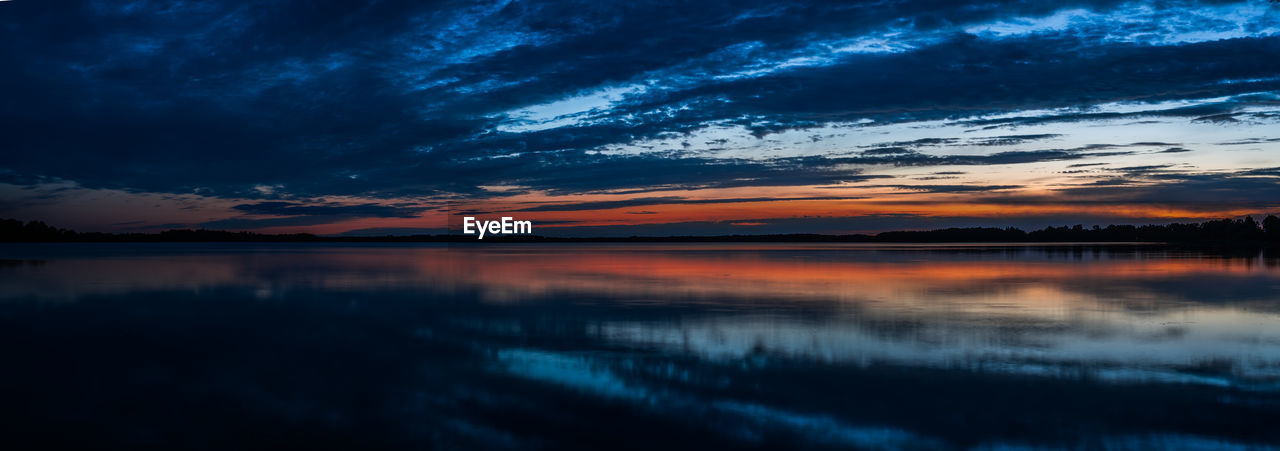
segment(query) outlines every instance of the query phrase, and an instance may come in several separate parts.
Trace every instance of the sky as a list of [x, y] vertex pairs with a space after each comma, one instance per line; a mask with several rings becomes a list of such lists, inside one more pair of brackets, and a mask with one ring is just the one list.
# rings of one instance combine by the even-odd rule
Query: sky
[[469, 216], [533, 220], [535, 234], [567, 236], [801, 233], [853, 233], [950, 227], [1186, 222], [1280, 212], [1280, 2], [950, 1], [805, 2], [779, 1], [610, 2], [244, 1], [12, 1], [0, 6], [0, 217], [34, 220], [83, 231], [138, 232], [190, 228], [359, 235], [440, 233]]

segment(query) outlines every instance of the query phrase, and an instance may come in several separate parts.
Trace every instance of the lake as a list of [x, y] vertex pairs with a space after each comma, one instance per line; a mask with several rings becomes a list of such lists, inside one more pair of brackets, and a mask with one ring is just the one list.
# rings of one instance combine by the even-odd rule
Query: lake
[[0, 319], [3, 440], [13, 443], [84, 448], [541, 448], [556, 449], [782, 447], [924, 449], [949, 448], [1245, 448], [1280, 442], [1280, 254], [1257, 251], [1214, 252], [1154, 245], [534, 244], [529, 245], [211, 244], [9, 244], [0, 246]]

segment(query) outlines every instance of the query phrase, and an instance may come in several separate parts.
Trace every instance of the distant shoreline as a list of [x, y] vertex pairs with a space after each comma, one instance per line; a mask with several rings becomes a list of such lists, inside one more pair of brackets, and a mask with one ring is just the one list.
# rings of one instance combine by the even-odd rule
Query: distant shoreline
[[1226, 219], [1194, 223], [1178, 223], [1162, 225], [1116, 225], [1085, 227], [1081, 225], [1045, 228], [1028, 232], [1015, 228], [953, 228], [923, 231], [889, 231], [872, 235], [864, 234], [831, 235], [819, 234], [783, 234], [692, 236], [568, 237], [549, 237], [532, 235], [490, 236], [481, 241], [470, 235], [446, 235], [324, 236], [309, 234], [267, 234], [210, 230], [171, 230], [155, 233], [119, 233], [79, 232], [53, 227], [37, 221], [26, 222], [10, 219], [0, 219], [0, 242], [189, 242], [370, 243], [472, 243], [482, 245], [488, 243], [932, 243], [989, 243], [993, 244], [1074, 243], [1101, 244], [1126, 243], [1189, 243], [1206, 245], [1255, 246], [1280, 245], [1280, 218], [1269, 216], [1259, 223], [1251, 219]]

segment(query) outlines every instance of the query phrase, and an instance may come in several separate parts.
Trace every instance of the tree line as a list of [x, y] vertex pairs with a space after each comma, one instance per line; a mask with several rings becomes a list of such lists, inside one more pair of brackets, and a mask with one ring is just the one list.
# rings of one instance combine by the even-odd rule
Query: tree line
[[[842, 235], [796, 234], [646, 237], [639, 236], [621, 237], [574, 238], [517, 235], [493, 237], [492, 242], [812, 242], [900, 242], [923, 243], [962, 242], [1280, 242], [1280, 218], [1270, 214], [1260, 222], [1252, 218], [1212, 220], [1200, 223], [1176, 223], [1161, 225], [1115, 225], [1086, 227], [1082, 225], [1045, 228], [1028, 232], [1014, 227], [1001, 228], [987, 227], [953, 228], [923, 231], [891, 231], [870, 235], [862, 234]], [[82, 232], [54, 227], [39, 221], [24, 222], [16, 219], [0, 219], [0, 241], [5, 242], [461, 242], [468, 243], [476, 241], [474, 237], [459, 235], [394, 235], [358, 237], [320, 236], [305, 233], [289, 234], [269, 234], [212, 230], [171, 230], [155, 233], [116, 233]]]

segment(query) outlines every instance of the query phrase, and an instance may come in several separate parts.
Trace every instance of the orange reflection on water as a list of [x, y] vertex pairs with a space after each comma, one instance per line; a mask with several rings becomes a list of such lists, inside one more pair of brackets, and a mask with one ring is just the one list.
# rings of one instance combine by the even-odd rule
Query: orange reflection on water
[[681, 244], [677, 245], [555, 245], [381, 247], [343, 246], [283, 246], [269, 253], [258, 247], [242, 253], [224, 246], [193, 249], [191, 253], [133, 253], [127, 256], [92, 256], [35, 260], [0, 272], [4, 296], [76, 297], [82, 294], [145, 290], [185, 290], [216, 286], [248, 286], [268, 292], [299, 287], [354, 290], [435, 287], [476, 289], [490, 301], [515, 302], [555, 294], [655, 299], [714, 298], [728, 300], [887, 302], [898, 304], [1001, 300], [1025, 306], [1107, 298], [1132, 301], [1159, 298], [1172, 303], [1183, 294], [1160, 292], [1161, 283], [1195, 279], [1210, 283], [1247, 278], [1280, 279], [1276, 260], [1259, 257], [1231, 258], [1144, 254], [1140, 247], [1111, 251], [1066, 252], [1013, 247], [995, 251], [972, 247], [760, 244], [740, 245]]
[[[922, 248], [883, 261], [876, 247], [827, 245], [794, 247], [764, 245], [732, 246], [681, 245], [661, 248], [624, 246], [455, 248], [444, 252], [448, 258], [421, 258], [416, 263], [427, 278], [446, 274], [454, 282], [477, 286], [492, 293], [492, 300], [514, 301], [555, 292], [641, 297], [670, 295], [731, 297], [737, 299], [789, 299], [904, 302], [978, 296], [1009, 298], [1013, 291], [1029, 294], [1033, 288], [1039, 295], [1016, 298], [1020, 304], [1057, 303], [1065, 299], [1079, 299], [1093, 287], [1112, 287], [1165, 279], [1280, 276], [1275, 266], [1268, 266], [1260, 259], [1122, 258], [1090, 253], [1078, 259], [1068, 255], [1050, 259], [1012, 259], [929, 253]], [[1112, 293], [1130, 300], [1153, 297], [1135, 286], [1127, 292]]]
[[[1232, 374], [1272, 379], [1280, 365], [1280, 268], [1275, 257], [1256, 253], [1239, 256], [1176, 252], [1160, 246], [1093, 247], [732, 244], [728, 245], [680, 244], [676, 245], [321, 246], [307, 245], [132, 245], [89, 247], [84, 255], [57, 254], [40, 258], [13, 252], [0, 269], [0, 300], [45, 300], [94, 302], [96, 295], [202, 294], [252, 296], [265, 301], [324, 293], [351, 300], [406, 299], [416, 303], [463, 302], [477, 307], [464, 315], [532, 314], [531, 321], [569, 311], [603, 341], [677, 349], [717, 358], [739, 358], [761, 350], [782, 355], [842, 361], [887, 360], [941, 365], [990, 360], [1005, 365], [1055, 361], [1067, 368], [1080, 362], [1150, 371], [1182, 381], [1178, 368], [1202, 361], [1229, 361]], [[1125, 373], [1116, 377], [1149, 377], [1141, 373]]]

